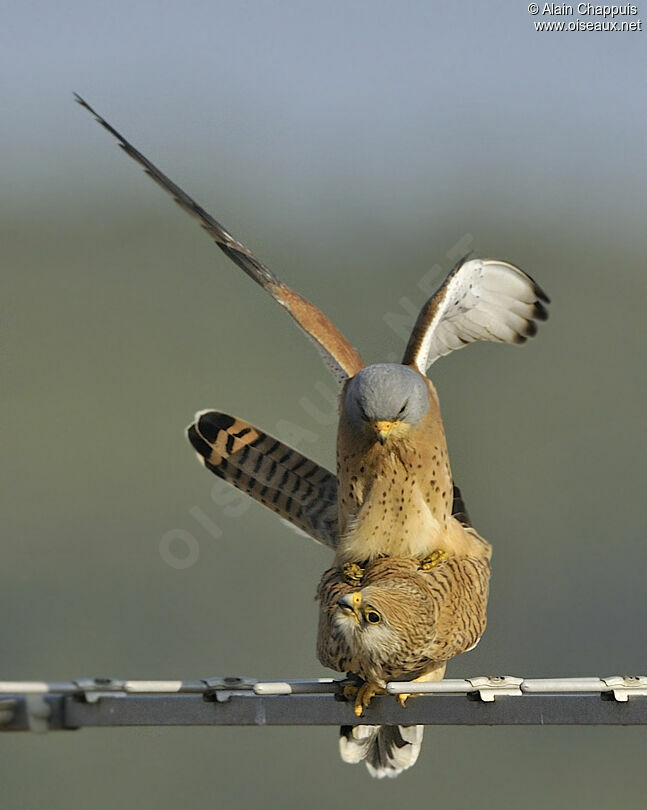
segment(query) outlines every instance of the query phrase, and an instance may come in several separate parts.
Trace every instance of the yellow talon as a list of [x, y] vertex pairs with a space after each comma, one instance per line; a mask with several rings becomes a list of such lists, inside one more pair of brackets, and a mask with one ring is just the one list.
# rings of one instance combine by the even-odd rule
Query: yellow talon
[[416, 698], [420, 697], [420, 693], [401, 693], [396, 696], [399, 703], [400, 703], [401, 707], [405, 708], [407, 700]]
[[361, 584], [364, 574], [364, 569], [359, 564], [348, 562], [343, 565], [342, 572], [344, 580], [347, 584], [354, 586]]
[[427, 557], [421, 560], [419, 566], [419, 570], [423, 570], [425, 571], [430, 570], [437, 566], [446, 560], [448, 556], [447, 552], [441, 549], [436, 549]]
[[353, 710], [355, 715], [360, 718], [363, 715], [364, 709], [368, 707], [373, 697], [378, 694], [386, 694], [385, 689], [376, 683], [362, 681], [358, 680], [354, 681], [350, 679], [343, 684], [342, 693], [346, 700], [353, 700], [354, 704]]
[[354, 714], [358, 717], [362, 717], [364, 709], [368, 707], [373, 697], [378, 694], [386, 694], [385, 690], [377, 684], [368, 682], [364, 682], [359, 688], [355, 699]]

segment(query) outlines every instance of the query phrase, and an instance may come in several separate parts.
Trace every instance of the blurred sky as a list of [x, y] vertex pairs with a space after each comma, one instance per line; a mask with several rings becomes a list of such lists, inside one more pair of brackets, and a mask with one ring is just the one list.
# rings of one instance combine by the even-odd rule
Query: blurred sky
[[[194, 460], [182, 432], [196, 409], [217, 406], [281, 435], [327, 466], [334, 465], [334, 383], [293, 323], [211, 244], [72, 99], [75, 90], [291, 284], [322, 307], [370, 362], [400, 357], [404, 336], [392, 328], [450, 269], [458, 245], [515, 262], [534, 276], [553, 299], [551, 319], [524, 349], [475, 345], [440, 362], [430, 372], [441, 399], [453, 468], [476, 526], [495, 546], [489, 629], [477, 650], [449, 665], [452, 676], [505, 673], [539, 677], [646, 672], [644, 582], [645, 347], [647, 130], [645, 33], [538, 33], [526, 3], [279, 3], [100, 3], [18, 4], [5, 13], [0, 34], [2, 318], [3, 414], [0, 678], [64, 679], [92, 675], [159, 678], [238, 674], [269, 678], [324, 674], [314, 655], [316, 584], [329, 553], [297, 537], [267, 513], [219, 487]], [[418, 768], [386, 787], [338, 761], [334, 729], [222, 729], [85, 731], [41, 738], [2, 737], [0, 800], [8, 810], [94, 807], [324, 807], [361, 797], [377, 808], [428, 800], [432, 776], [434, 797], [448, 807], [637, 807], [647, 788], [640, 729], [428, 729]], [[199, 559], [183, 570], [165, 563], [159, 544], [178, 528], [196, 539]], [[608, 766], [614, 746], [622, 746], [623, 765]]]

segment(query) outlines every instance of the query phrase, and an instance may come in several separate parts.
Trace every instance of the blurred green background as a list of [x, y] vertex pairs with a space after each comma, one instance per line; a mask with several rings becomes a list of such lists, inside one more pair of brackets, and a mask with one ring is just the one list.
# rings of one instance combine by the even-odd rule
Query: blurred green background
[[[430, 372], [441, 397], [453, 468], [477, 527], [495, 546], [489, 629], [478, 649], [449, 665], [450, 676], [506, 673], [534, 677], [647, 673], [644, 502], [645, 417], [647, 132], [645, 33], [537, 33], [524, 3], [221, 3], [38, 2], [8, 11], [0, 54], [2, 70], [2, 448], [1, 679], [52, 679], [92, 676], [174, 678], [240, 674], [270, 678], [324, 675], [315, 657], [316, 583], [331, 556], [217, 483], [196, 462], [182, 432], [195, 410], [216, 406], [278, 433], [327, 466], [334, 465], [333, 380], [290, 319], [221, 254], [71, 98], [75, 89], [291, 284], [329, 314], [369, 361], [399, 358], [404, 346], [398, 316], [424, 302], [430, 277], [441, 282], [457, 243], [520, 264], [553, 297], [551, 319], [525, 348], [474, 345], [439, 362]], [[436, 804], [454, 808], [641, 808], [647, 788], [644, 728], [428, 728], [417, 767], [388, 785], [340, 762], [334, 728], [113, 730], [0, 737], [0, 804], [3, 810], [101, 808], [270, 808]], [[199, 556], [191, 567], [169, 565], [186, 551], [172, 531], [189, 532]]]

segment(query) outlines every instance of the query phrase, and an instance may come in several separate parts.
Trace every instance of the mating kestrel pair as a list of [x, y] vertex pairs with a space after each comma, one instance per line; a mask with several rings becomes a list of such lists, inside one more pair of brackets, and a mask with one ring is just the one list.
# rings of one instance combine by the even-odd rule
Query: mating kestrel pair
[[[141, 154], [82, 99], [76, 98], [118, 141], [121, 147], [210, 234], [222, 251], [284, 307], [315, 344], [341, 386], [336, 475], [241, 419], [215, 411], [202, 412], [188, 430], [189, 439], [207, 468], [335, 551], [334, 564], [319, 584], [320, 616], [317, 654], [324, 665], [352, 675], [348, 691], [355, 694], [355, 713], [360, 717], [373, 695], [393, 679], [441, 680], [447, 660], [475, 646], [485, 628], [491, 548], [470, 525], [458, 489], [454, 486], [436, 391], [425, 373], [437, 358], [474, 341], [521, 343], [536, 332], [536, 321], [546, 319], [547, 296], [523, 271], [501, 260], [462, 259], [420, 311], [401, 364], [377, 364], [365, 367], [357, 351], [320, 310], [284, 284], [242, 244]], [[416, 762], [423, 727], [384, 727], [353, 725], [342, 728], [340, 747], [345, 762], [365, 761], [373, 776], [393, 776]]]

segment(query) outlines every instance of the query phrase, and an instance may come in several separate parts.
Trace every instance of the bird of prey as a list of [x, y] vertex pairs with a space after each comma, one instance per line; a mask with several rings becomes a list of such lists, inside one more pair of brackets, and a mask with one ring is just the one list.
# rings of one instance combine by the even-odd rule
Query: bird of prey
[[[425, 372], [438, 358], [473, 341], [522, 343], [537, 330], [537, 321], [546, 319], [548, 298], [541, 288], [520, 269], [502, 260], [466, 258], [460, 261], [434, 295], [424, 304], [413, 329], [401, 364], [390, 363], [365, 366], [356, 350], [320, 310], [284, 284], [259, 259], [100, 116], [78, 95], [76, 100], [95, 116], [96, 120], [118, 140], [120, 146], [209, 233], [221, 250], [285, 309], [314, 342], [333, 374], [342, 383], [337, 448], [337, 491], [338, 535], [335, 547], [337, 563], [361, 563], [385, 555], [423, 558], [441, 545], [449, 555], [469, 556], [482, 553], [479, 543], [452, 514], [453, 482], [437, 394]], [[291, 521], [292, 493], [280, 483], [270, 506]], [[200, 420], [190, 434], [209, 444], [209, 436], [202, 433]], [[211, 466], [206, 448], [202, 443], [198, 449]]]
[[[480, 552], [473, 556], [449, 556], [441, 546], [424, 559], [384, 557], [374, 559], [363, 567], [354, 562], [335, 565], [324, 573], [316, 595], [320, 602], [318, 656], [323, 665], [355, 677], [344, 690], [347, 697], [353, 696], [356, 715], [361, 716], [374, 694], [381, 692], [388, 680], [442, 680], [447, 660], [475, 646], [485, 629], [491, 549], [472, 527], [459, 488], [452, 487], [452, 515], [472, 537]], [[188, 430], [189, 439], [208, 469], [279, 514], [309, 536], [335, 551], [339, 541], [337, 498], [338, 484], [334, 474], [246, 421], [221, 412], [209, 411], [199, 414]], [[373, 777], [395, 776], [416, 762], [424, 727], [359, 725], [341, 727], [340, 752], [343, 760], [350, 763], [364, 761]]]
[[[374, 693], [393, 677], [442, 679], [446, 661], [473, 646], [484, 630], [491, 548], [469, 524], [451, 473], [437, 394], [425, 373], [437, 359], [474, 341], [523, 343], [537, 331], [537, 321], [546, 320], [548, 297], [530, 277], [507, 261], [464, 257], [420, 310], [401, 363], [365, 365], [357, 351], [321, 311], [278, 279], [280, 278], [78, 96], [78, 100], [166, 192], [209, 233], [220, 249], [282, 306], [313, 341], [340, 386], [336, 476], [246, 422], [215, 411], [202, 412], [188, 430], [190, 441], [210, 469], [336, 552], [333, 568], [325, 574], [318, 592], [321, 604], [318, 652], [322, 663], [360, 678], [355, 697], [356, 714], [361, 715]], [[341, 753], [347, 761], [365, 760], [374, 775], [394, 775], [414, 763], [420, 745], [421, 728], [355, 726], [342, 729]]]
[[[389, 680], [437, 681], [443, 679], [447, 660], [474, 647], [485, 630], [490, 571], [490, 546], [482, 539], [483, 553], [477, 557], [451, 557], [439, 549], [427, 559], [385, 557], [372, 560], [362, 571], [353, 571], [335, 566], [324, 573], [317, 594], [320, 604], [318, 642], [318, 658], [327, 667], [358, 676], [362, 679], [355, 687], [355, 713], [360, 717], [374, 694], [383, 692]], [[423, 727], [370, 726], [360, 725], [341, 727], [340, 749], [343, 760], [353, 763], [364, 760], [373, 777], [395, 776], [415, 763], [420, 749]], [[403, 705], [408, 695], [399, 695]]]

